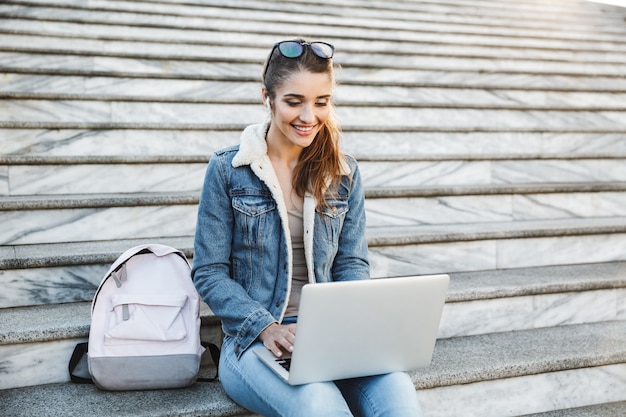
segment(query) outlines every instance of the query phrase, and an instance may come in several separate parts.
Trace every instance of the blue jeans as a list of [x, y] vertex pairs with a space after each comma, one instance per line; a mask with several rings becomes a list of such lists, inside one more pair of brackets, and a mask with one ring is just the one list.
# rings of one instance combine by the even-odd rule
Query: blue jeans
[[234, 352], [232, 338], [226, 337], [222, 346], [219, 371], [221, 383], [229, 396], [236, 402], [249, 410], [267, 417], [318, 417], [351, 416], [374, 417], [423, 417], [414, 386], [408, 374], [399, 372], [375, 376], [293, 386], [286, 383], [272, 372], [267, 366], [263, 364], [251, 350], [247, 350], [238, 361]]

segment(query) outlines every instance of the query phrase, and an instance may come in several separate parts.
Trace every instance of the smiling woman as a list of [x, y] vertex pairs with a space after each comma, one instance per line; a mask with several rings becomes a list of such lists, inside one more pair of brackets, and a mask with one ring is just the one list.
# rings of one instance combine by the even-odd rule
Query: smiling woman
[[[323, 42], [308, 43], [302, 40], [280, 42], [275, 44], [267, 60], [263, 74], [263, 83], [262, 94], [265, 102], [269, 98], [272, 120], [267, 136], [270, 157], [275, 161], [277, 156], [276, 152], [285, 152], [282, 162], [293, 166], [295, 192], [302, 197], [309, 190], [322, 206], [325, 202], [326, 179], [337, 178], [341, 171], [341, 166], [343, 157], [339, 149], [339, 141], [340, 131], [334, 119], [332, 97], [335, 84], [332, 58], [334, 54], [334, 46]], [[290, 138], [299, 138], [291, 145], [283, 141]]]
[[422, 413], [411, 378], [404, 372], [293, 386], [286, 383], [264, 365], [250, 347], [263, 347], [279, 358], [288, 355], [294, 348], [301, 291], [304, 285], [324, 282], [369, 279], [368, 249], [365, 234], [364, 194], [357, 162], [341, 152], [339, 146], [340, 130], [334, 118], [332, 97], [335, 84], [332, 59], [335, 48], [328, 43], [293, 40], [274, 44], [263, 72], [262, 98], [269, 111], [267, 122], [249, 126], [242, 132], [240, 144], [217, 152], [210, 158], [198, 211], [192, 275], [198, 292], [222, 322], [225, 335], [220, 360], [220, 381], [230, 397], [244, 407], [263, 416], [369, 416], [420, 417]]
[[[270, 126], [266, 137], [270, 156], [294, 158], [296, 162], [304, 148], [308, 148], [327, 121], [330, 115], [331, 81], [326, 74], [317, 74], [303, 71], [295, 74], [273, 93], [274, 99], [270, 101], [273, 122]], [[270, 99], [269, 93], [264, 87], [263, 95]]]

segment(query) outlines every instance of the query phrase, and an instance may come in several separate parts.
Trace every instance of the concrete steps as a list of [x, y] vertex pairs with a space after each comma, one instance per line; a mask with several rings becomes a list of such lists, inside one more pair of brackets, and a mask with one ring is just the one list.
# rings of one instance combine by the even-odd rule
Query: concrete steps
[[564, 416], [573, 417], [618, 417], [624, 415], [626, 412], [626, 402], [614, 402], [616, 403], [603, 404], [592, 406], [582, 407], [537, 414], [525, 416], [528, 417], [566, 417]]
[[[195, 159], [166, 157], [161, 160], [144, 160], [132, 158], [111, 159], [103, 158], [56, 158], [41, 162], [41, 158], [9, 159], [4, 167], [5, 175], [0, 180], [0, 188], [4, 195], [19, 196], [37, 195], [106, 194], [127, 193], [200, 192], [206, 162]], [[583, 188], [589, 183], [626, 183], [626, 165], [622, 158], [594, 158], [590, 159], [510, 159], [472, 160], [444, 159], [436, 161], [411, 160], [363, 161], [360, 165], [363, 178], [368, 187], [374, 188], [389, 187], [398, 188], [472, 186], [485, 186], [492, 185], [496, 187], [517, 185], [527, 188], [531, 185], [542, 187], [556, 187], [560, 184], [582, 184]], [[69, 176], [77, 179], [69, 184], [66, 180]]]
[[[540, 5], [520, 9], [505, 3], [488, 2], [472, 5], [473, 12], [468, 13], [467, 5], [451, 4], [448, 10], [428, 11], [426, 17], [405, 14], [413, 11], [411, 5], [397, 4], [391, 7], [395, 11], [390, 18], [378, 14], [381, 9], [390, 9], [386, 3], [373, 3], [363, 10], [370, 9], [366, 19], [361, 19], [356, 12], [349, 21], [341, 18], [348, 13], [352, 15], [357, 3], [352, 2], [343, 10], [331, 7], [321, 8], [320, 13], [312, 15], [303, 25], [302, 31], [320, 31], [329, 26], [346, 34], [364, 27], [373, 33], [397, 30], [406, 31], [407, 40], [415, 40], [421, 31], [433, 32], [444, 31], [464, 33], [535, 37], [558, 37], [574, 39], [597, 39], [606, 40], [623, 33], [623, 29], [616, 25], [606, 25], [607, 22], [619, 23], [619, 13], [612, 16], [602, 16], [599, 10], [588, 13], [589, 8], [575, 4], [571, 13], [563, 13], [563, 8]], [[70, 20], [93, 23], [108, 23], [115, 22], [135, 25], [168, 26], [191, 29], [201, 28], [233, 32], [232, 21], [253, 21], [260, 26], [274, 24], [273, 31], [285, 30], [294, 25], [292, 18], [293, 6], [288, 9], [278, 3], [268, 11], [265, 2], [251, 2], [222, 10], [216, 8], [178, 5], [145, 5], [126, 2], [92, 2], [87, 6], [73, 1], [45, 2], [10, 1], [0, 10], [7, 15], [49, 20]], [[38, 4], [38, 8], [24, 10], [23, 5]], [[494, 12], [492, 17], [480, 15], [483, 10]], [[303, 5], [299, 8], [300, 12], [311, 12]], [[546, 19], [538, 18], [542, 13], [549, 14]], [[508, 10], [500, 14], [499, 8], [504, 8]], [[419, 30], [414, 26], [412, 22], [419, 23]], [[589, 16], [589, 20], [580, 18]], [[554, 26], [557, 22], [563, 26]]]
[[[451, 273], [451, 284], [440, 327], [439, 338], [443, 339], [582, 324], [593, 324], [626, 320], [626, 262], [571, 266]], [[0, 389], [67, 381], [67, 362], [65, 357], [76, 343], [86, 340], [89, 331], [91, 295], [99, 283], [99, 276], [91, 282], [82, 282], [82, 287], [72, 287], [69, 282], [58, 283], [64, 292], [56, 292], [50, 282], [40, 280], [35, 282], [21, 281], [19, 286], [9, 283], [2, 299], [5, 308], [0, 329], [0, 351], [5, 359], [5, 381]], [[203, 312], [203, 340], [220, 343], [219, 322], [205, 305]], [[46, 369], [36, 373], [31, 372], [42, 356], [51, 359]], [[24, 306], [5, 304], [19, 299], [21, 294]], [[24, 294], [29, 294], [31, 299], [26, 301]]]
[[[134, 101], [204, 103], [221, 103], [258, 104], [257, 82], [231, 81], [172, 80], [161, 79], [100, 77], [26, 74], [17, 73], [4, 73], [0, 87], [0, 97], [7, 99], [44, 100]], [[530, 91], [513, 85], [492, 90], [479, 88], [474, 86], [456, 87], [394, 86], [391, 82], [389, 86], [342, 85], [337, 91], [336, 100], [343, 105], [383, 107], [440, 108], [458, 107], [483, 109], [492, 108], [534, 110], [623, 110], [626, 106], [626, 93], [614, 93], [608, 96], [605, 91]]]
[[[178, 127], [235, 126], [242, 122], [247, 123], [262, 120], [265, 116], [261, 107], [257, 104], [191, 103], [180, 102], [166, 103], [123, 101], [65, 100], [6, 99], [1, 102], [0, 125], [4, 127], [44, 126], [67, 128], [73, 125], [121, 127], [130, 126]], [[594, 111], [590, 109], [572, 111], [545, 109], [522, 110], [505, 108], [485, 109], [467, 108], [365, 107], [345, 105], [336, 113], [352, 131], [357, 125], [366, 130], [401, 131], [471, 130], [486, 131], [502, 130], [521, 131], [535, 131], [607, 133], [626, 130], [626, 124], [621, 117], [622, 111], [613, 109]], [[374, 117], [384, 118], [378, 125], [371, 122]]]
[[[412, 131], [403, 132], [376, 130], [353, 130], [345, 132], [343, 144], [346, 151], [364, 161], [402, 161], [406, 160], [433, 161], [459, 159], [470, 161], [482, 160], [525, 159], [568, 159], [619, 158], [626, 155], [626, 146], [621, 139], [621, 133], [600, 133], [562, 132], [558, 133], [494, 131], [473, 132], [453, 131], [436, 132]], [[87, 161], [98, 162], [129, 162], [172, 161], [175, 157], [186, 162], [205, 162], [215, 149], [238, 142], [240, 131], [234, 127], [221, 129], [208, 127], [182, 131], [175, 129], [145, 129], [116, 127], [109, 129], [62, 129], [12, 128], [0, 129], [0, 134], [8, 141], [2, 144], [4, 152], [0, 157], [4, 164], [26, 164], [30, 161], [40, 164], [61, 162], [63, 157], [76, 163]]]
[[[564, 404], [569, 408], [586, 405], [590, 402], [619, 402], [624, 389], [626, 327], [620, 322], [608, 322], [600, 324], [569, 326], [438, 340], [432, 366], [424, 371], [411, 373], [425, 412], [430, 416], [469, 415], [495, 416], [512, 415]], [[0, 399], [8, 416], [28, 416], [41, 413], [52, 416], [77, 415], [98, 410], [99, 415], [156, 416], [185, 415], [250, 415], [227, 400], [218, 384], [200, 383], [191, 388], [183, 390], [128, 392], [121, 393], [101, 392], [90, 386], [61, 383], [0, 391]], [[49, 407], [49, 398], [55, 398], [56, 407]], [[488, 403], [480, 396], [491, 398]]]
[[[527, 64], [529, 68], [537, 67], [538, 61], [544, 60], [549, 61], [553, 68], [564, 68], [563, 62], [572, 62], [578, 65], [572, 68], [581, 68], [585, 64], [595, 64], [595, 67], [610, 71], [610, 65], [617, 66], [626, 63], [623, 57], [623, 50], [597, 50], [588, 43], [575, 41], [582, 50], [575, 55], [561, 45], [556, 45], [552, 48], [538, 47], [521, 48], [521, 45], [508, 47], [492, 45], [469, 45], [461, 49], [456, 45], [441, 43], [427, 43], [422, 40], [413, 46], [409, 45], [391, 49], [393, 40], [385, 37], [371, 47], [366, 49], [366, 42], [358, 39], [356, 32], [346, 43], [343, 55], [352, 64], [362, 62], [363, 57], [370, 54], [375, 56], [394, 55], [396, 59], [391, 67], [417, 66], [417, 57], [425, 58], [427, 62], [451, 62], [464, 58], [470, 61], [464, 65], [489, 65], [485, 60], [489, 58], [502, 58]], [[204, 56], [210, 56], [212, 60], [232, 60], [244, 62], [252, 62], [256, 59], [263, 59], [264, 54], [258, 38], [247, 46], [216, 45], [199, 37], [192, 44], [175, 40], [160, 44], [140, 38], [134, 39], [123, 38], [107, 41], [105, 49], [102, 39], [82, 39], [54, 33], [46, 36], [41, 36], [26, 30], [20, 25], [20, 30], [13, 29], [11, 23], [13, 15], [2, 13], [10, 20], [0, 26], [5, 32], [18, 32], [5, 34], [6, 42], [1, 49], [5, 51], [26, 51], [35, 52], [50, 48], [49, 52], [58, 53], [69, 50], [76, 54], [86, 55], [91, 54], [102, 56], [148, 56], [164, 58], [169, 56], [194, 60]], [[125, 26], [123, 21], [109, 23]], [[165, 31], [173, 29], [166, 26], [159, 29]], [[363, 54], [364, 49], [372, 52]], [[450, 55], [445, 58], [437, 55]], [[62, 45], [57, 41], [63, 39]]]
[[[469, 233], [494, 229], [526, 231], [525, 236], [541, 236], [541, 222], [548, 220], [562, 227], [593, 228], [599, 221], [605, 228], [615, 222], [615, 231], [621, 231], [622, 218], [626, 217], [625, 183], [611, 183], [611, 187], [589, 186], [587, 191], [580, 191], [586, 186], [574, 183], [560, 186], [572, 192], [549, 192], [556, 188], [553, 183], [543, 187], [536, 184], [533, 193], [531, 187], [503, 186], [496, 195], [495, 188], [479, 187], [470, 189], [459, 187], [451, 190], [459, 193], [450, 195], [443, 189], [430, 189], [430, 195], [420, 190], [412, 194], [410, 189], [397, 189], [394, 193], [382, 192], [379, 197], [369, 196], [366, 205], [369, 229], [377, 235], [393, 234], [393, 227], [418, 227], [412, 231], [414, 242], [441, 241], [445, 239], [427, 238], [417, 236], [426, 233], [431, 236], [438, 230], [442, 232], [460, 227], [459, 233]], [[166, 190], [161, 192], [125, 194], [36, 195], [28, 197], [7, 197], [0, 204], [0, 220], [7, 226], [0, 233], [0, 243], [7, 245], [39, 244], [145, 238], [191, 237], [194, 233], [198, 198], [198, 192], [175, 192]], [[158, 172], [158, 167], [152, 167], [153, 172]]]
[[[163, 392], [109, 393], [67, 383], [67, 362], [74, 345], [88, 337], [90, 299], [108, 265], [125, 249], [148, 240], [181, 248], [191, 258], [197, 199], [211, 152], [237, 142], [242, 127], [266, 118], [259, 96], [259, 72], [271, 43], [300, 34], [327, 40], [337, 45], [339, 115], [345, 132], [343, 148], [359, 159], [364, 185], [373, 278], [447, 272], [452, 278], [432, 367], [411, 374], [427, 416], [618, 416], [624, 415], [625, 388], [626, 254], [626, 140], [626, 74], [625, 9], [574, 0], [557, 2], [492, 0], [431, 2], [341, 0], [316, 4], [316, 14], [305, 0], [277, 1], [246, 0], [229, 5], [217, 0], [190, 1], [8, 0], [0, 4], [0, 225], [0, 265], [0, 358], [0, 414], [10, 416], [94, 414], [103, 416], [250, 415], [228, 400], [218, 384], [199, 384], [189, 389]], [[220, 342], [219, 321], [203, 307], [203, 339]], [[304, 13], [307, 22], [294, 22], [293, 16]]]
[[[626, 234], [626, 218], [510, 222], [497, 222], [420, 226], [395, 226], [367, 230], [373, 277], [397, 276], [443, 272], [482, 271], [556, 265], [576, 265], [588, 263], [602, 263], [626, 260], [621, 242]], [[112, 241], [84, 241], [37, 244], [3, 245], [0, 280], [5, 283], [3, 306], [30, 305], [32, 299], [43, 299], [35, 304], [49, 301], [47, 293], [63, 293], [67, 298], [64, 302], [90, 299], [93, 288], [112, 261], [125, 249], [147, 240], [163, 243], [182, 249], [190, 256], [192, 255], [192, 237], [169, 237], [155, 236], [151, 238], [119, 239]], [[79, 225], [62, 228], [69, 236], [89, 237], [80, 231]], [[163, 230], [174, 228], [164, 225]], [[14, 296], [17, 304], [10, 301]]]

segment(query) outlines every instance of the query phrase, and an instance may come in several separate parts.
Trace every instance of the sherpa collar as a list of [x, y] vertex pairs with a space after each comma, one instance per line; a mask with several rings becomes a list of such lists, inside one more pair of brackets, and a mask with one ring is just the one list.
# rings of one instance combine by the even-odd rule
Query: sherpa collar
[[251, 125], [245, 128], [241, 135], [239, 149], [232, 161], [233, 168], [246, 165], [250, 165], [254, 162], [258, 162], [265, 157], [267, 157], [267, 145], [265, 137], [269, 127], [269, 122]]

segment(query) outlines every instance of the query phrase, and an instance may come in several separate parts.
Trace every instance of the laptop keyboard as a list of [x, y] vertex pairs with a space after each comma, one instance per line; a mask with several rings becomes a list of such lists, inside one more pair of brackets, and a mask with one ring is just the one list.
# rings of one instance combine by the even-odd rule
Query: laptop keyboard
[[286, 358], [284, 359], [277, 359], [276, 362], [280, 365], [286, 370], [289, 371], [290, 369], [291, 362], [291, 358]]

